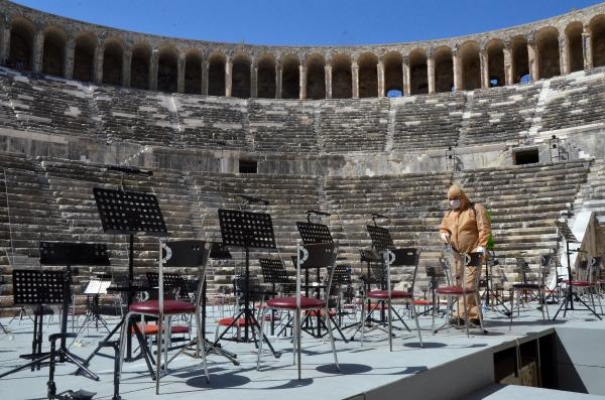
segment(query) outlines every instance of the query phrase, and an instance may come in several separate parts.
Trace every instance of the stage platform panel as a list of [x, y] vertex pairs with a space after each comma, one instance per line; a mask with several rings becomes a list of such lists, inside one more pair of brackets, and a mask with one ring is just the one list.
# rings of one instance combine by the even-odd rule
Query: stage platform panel
[[[257, 353], [254, 344], [222, 340], [221, 348], [237, 354], [240, 365], [236, 366], [224, 357], [213, 355], [208, 356], [211, 383], [207, 384], [200, 361], [182, 355], [170, 364], [170, 374], [161, 379], [161, 397], [179, 399], [231, 400], [236, 396], [245, 396], [246, 400], [286, 399], [293, 400], [314, 398], [367, 400], [399, 398], [443, 399], [470, 399], [529, 398], [545, 393], [551, 398], [550, 390], [498, 384], [509, 371], [510, 364], [505, 358], [519, 348], [531, 348], [536, 343], [555, 346], [554, 359], [558, 366], [552, 378], [593, 395], [554, 391], [560, 398], [605, 398], [605, 380], [602, 373], [605, 368], [604, 348], [605, 322], [595, 320], [585, 312], [570, 312], [566, 318], [551, 322], [542, 321], [540, 312], [526, 310], [509, 331], [509, 319], [499, 312], [487, 311], [485, 315], [487, 334], [480, 334], [476, 328], [468, 339], [464, 330], [445, 329], [434, 335], [431, 330], [431, 318], [424, 315], [420, 319], [425, 347], [421, 348], [415, 331], [395, 331], [394, 351], [390, 352], [386, 333], [379, 330], [368, 332], [363, 348], [358, 337], [348, 343], [337, 340], [340, 372], [334, 368], [329, 342], [324, 339], [303, 337], [302, 380], [297, 380], [290, 338], [269, 336], [272, 344], [282, 355], [278, 360], [267, 351], [263, 351], [261, 371], [256, 370]], [[55, 379], [58, 391], [84, 389], [98, 393], [93, 399], [111, 399], [113, 394], [113, 359], [97, 356], [91, 362], [90, 369], [102, 378], [98, 382], [72, 374], [76, 368], [70, 364], [58, 364]], [[0, 334], [0, 374], [26, 362], [17, 356], [31, 351], [32, 323], [26, 318], [8, 323], [8, 318], [0, 321], [11, 330], [8, 334]], [[45, 398], [48, 366], [36, 371], [22, 371], [0, 379], [0, 397], [13, 400]], [[147, 400], [155, 397], [155, 383], [149, 378], [144, 360], [124, 364], [120, 389], [121, 398], [131, 400]], [[92, 326], [69, 348], [84, 359], [93, 352], [97, 343], [108, 333], [102, 327], [98, 331]], [[44, 351], [48, 349], [47, 335], [59, 331], [59, 322], [57, 316], [44, 322]], [[214, 324], [223, 314], [216, 310], [208, 316], [208, 338], [212, 339], [215, 329]], [[110, 326], [118, 322], [118, 317], [106, 317]], [[75, 330], [83, 320], [81, 316], [74, 324]], [[503, 360], [501, 366], [495, 367], [495, 359]], [[551, 305], [551, 316], [556, 310], [556, 305]], [[406, 315], [407, 320], [412, 327], [414, 322]], [[112, 354], [111, 348], [105, 354]]]

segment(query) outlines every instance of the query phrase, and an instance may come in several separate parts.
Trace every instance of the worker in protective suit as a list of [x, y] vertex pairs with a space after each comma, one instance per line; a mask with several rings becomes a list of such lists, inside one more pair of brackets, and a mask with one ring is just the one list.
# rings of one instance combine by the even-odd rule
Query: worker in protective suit
[[[463, 254], [480, 253], [486, 258], [486, 248], [491, 232], [491, 224], [485, 207], [480, 204], [471, 202], [459, 185], [453, 184], [446, 193], [450, 208], [445, 214], [440, 226], [440, 238], [445, 243], [451, 245], [455, 267], [454, 271], [457, 285], [461, 285], [461, 281], [465, 276], [465, 286], [473, 289], [477, 284], [482, 269], [475, 267], [468, 267], [464, 275], [464, 261], [459, 255]], [[467, 295], [466, 304], [468, 309], [464, 311], [462, 296], [458, 299], [451, 323], [459, 325], [464, 323], [465, 314], [468, 313], [468, 320], [479, 326], [479, 309], [474, 295]]]

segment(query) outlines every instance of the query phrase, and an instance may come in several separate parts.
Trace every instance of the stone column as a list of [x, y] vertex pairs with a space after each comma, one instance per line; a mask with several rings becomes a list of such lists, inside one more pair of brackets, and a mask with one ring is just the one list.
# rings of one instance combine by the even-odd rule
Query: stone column
[[124, 49], [123, 55], [122, 76], [123, 82], [123, 86], [127, 88], [131, 86], [131, 72], [132, 54], [132, 50], [129, 46], [128, 48]]
[[201, 87], [202, 95], [208, 95], [209, 79], [209, 63], [205, 58], [202, 62], [201, 71]]
[[2, 41], [0, 45], [0, 62], [4, 64], [10, 56], [11, 25], [11, 20], [7, 17], [5, 17], [4, 22], [2, 29]]
[[409, 64], [409, 56], [405, 56], [404, 55], [402, 64], [403, 82], [403, 91], [405, 96], [410, 96], [411, 94], [411, 70]]
[[584, 26], [584, 29], [582, 33], [582, 44], [584, 60], [584, 70], [588, 70], [593, 68], [592, 40], [592, 32], [588, 26]]
[[428, 89], [428, 93], [431, 94], [435, 93], [435, 89], [436, 85], [435, 80], [435, 62], [433, 56], [433, 52], [431, 51], [428, 56], [427, 59], [427, 69]]
[[35, 72], [42, 72], [43, 62], [44, 37], [44, 33], [40, 26], [34, 36], [33, 54], [32, 63], [32, 70]]
[[459, 91], [464, 90], [463, 86], [462, 71], [460, 60], [458, 53], [458, 49], [456, 47], [452, 52], [453, 76], [454, 74], [454, 89], [456, 92]]
[[184, 93], [185, 89], [185, 72], [186, 64], [185, 55], [184, 53], [180, 53], [178, 57], [177, 64], [177, 92], [182, 93]]
[[377, 91], [378, 89], [377, 98], [381, 98], [385, 97], [385, 72], [384, 63], [380, 59], [377, 65], [377, 78], [378, 84]]
[[150, 60], [149, 75], [149, 89], [155, 91], [158, 87], [159, 51], [158, 49], [152, 49], [152, 52]]
[[228, 59], [225, 64], [225, 96], [228, 97], [232, 97], [232, 87], [233, 83], [232, 78], [232, 72], [233, 64], [231, 59]]
[[537, 56], [536, 45], [534, 40], [533, 33], [528, 39], [527, 45], [528, 47], [528, 61], [531, 81], [535, 81], [539, 79], [539, 61]]
[[93, 79], [94, 83], [98, 84], [102, 83], [103, 77], [103, 70], [104, 56], [105, 44], [99, 41], [98, 40], [94, 50]]
[[251, 92], [250, 94], [251, 98], [257, 98], [258, 96], [258, 67], [255, 58], [252, 62], [250, 70], [250, 74], [251, 74], [250, 78]]
[[566, 34], [563, 31], [559, 37], [559, 43], [560, 65], [560, 75], [567, 75], [570, 71], [570, 62], [569, 56], [570, 52], [569, 45], [569, 41]]
[[512, 45], [510, 41], [507, 41], [503, 50], [504, 62], [505, 85], [507, 86], [513, 84], [513, 72], [512, 49]]
[[275, 83], [276, 89], [275, 98], [277, 99], [281, 99], [282, 97], [282, 71], [283, 73], [281, 62], [277, 62], [275, 66], [275, 78], [276, 82]]
[[305, 65], [303, 64], [302, 63], [299, 67], [299, 96], [300, 100], [305, 100], [307, 97], [307, 69]]
[[75, 60], [75, 48], [76, 46], [74, 38], [70, 38], [66, 44], [65, 48], [64, 61], [64, 67], [63, 76], [67, 79], [72, 79], [73, 75]]
[[359, 67], [357, 62], [353, 61], [351, 66], [352, 78], [352, 98], [357, 99], [359, 98]]
[[489, 60], [487, 52], [485, 49], [481, 49], [479, 53], [480, 60], [481, 80], [481, 84], [483, 89], [488, 88], [490, 87], [489, 76]]
[[332, 68], [331, 64], [324, 66], [325, 70], [325, 86], [326, 98], [331, 100], [332, 96]]

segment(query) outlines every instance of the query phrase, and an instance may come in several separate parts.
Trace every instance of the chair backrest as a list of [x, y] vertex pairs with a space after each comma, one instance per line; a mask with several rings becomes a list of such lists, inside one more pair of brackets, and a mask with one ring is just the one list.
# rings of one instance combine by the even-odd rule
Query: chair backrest
[[301, 279], [301, 268], [328, 268], [328, 278], [326, 284], [326, 288], [324, 292], [325, 301], [328, 302], [330, 295], [335, 268], [334, 267], [337, 257], [338, 249], [334, 243], [316, 243], [312, 244], [307, 244], [297, 247], [297, 257], [296, 288], [297, 306], [300, 307]]
[[398, 249], [388, 250], [382, 253], [386, 265], [387, 279], [387, 285], [389, 292], [391, 289], [391, 269], [393, 266], [406, 267], [413, 270], [412, 271], [411, 291], [415, 291], [415, 286], [419, 263], [421, 250], [416, 248], [400, 248]]
[[[174, 298], [174, 299], [187, 297], [189, 288], [188, 289], [186, 281], [181, 275], [172, 273], [163, 273], [164, 285], [163, 287], [164, 291], [164, 295], [167, 296], [167, 292], [171, 292], [170, 298]], [[159, 288], [159, 272], [146, 272], [146, 276], [149, 287], [154, 288]]]
[[195, 297], [196, 306], [199, 309], [202, 298], [202, 293], [206, 275], [206, 269], [209, 253], [209, 247], [207, 242], [199, 240], [187, 240], [164, 242], [160, 239], [159, 246], [159, 253], [160, 255], [158, 277], [158, 293], [159, 309], [163, 312], [164, 302], [164, 276], [163, 269], [164, 265], [172, 267], [197, 267], [198, 271], [198, 285]]

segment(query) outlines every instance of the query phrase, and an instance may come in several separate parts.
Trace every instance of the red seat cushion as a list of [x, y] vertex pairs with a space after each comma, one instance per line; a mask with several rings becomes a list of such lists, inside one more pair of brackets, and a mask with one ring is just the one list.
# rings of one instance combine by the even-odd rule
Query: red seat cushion
[[[138, 324], [139, 329], [145, 336], [154, 335], [158, 333], [159, 329], [158, 325], [152, 324], [142, 324]], [[171, 334], [185, 334], [189, 333], [189, 327], [181, 325], [171, 326]], [[134, 333], [134, 329], [133, 327], [132, 333]]]
[[[246, 319], [244, 318], [239, 318], [234, 324], [234, 318], [232, 317], [228, 317], [226, 318], [222, 318], [216, 323], [220, 326], [228, 326], [233, 324], [234, 327], [245, 327], [246, 325]], [[254, 319], [249, 322], [252, 324], [256, 321]]]
[[[164, 314], [167, 315], [174, 314], [191, 313], [195, 312], [195, 304], [192, 303], [174, 300], [164, 300]], [[159, 304], [158, 300], [151, 300], [147, 301], [134, 303], [129, 307], [129, 311], [142, 313], [149, 314], [159, 314]]]
[[[374, 291], [370, 291], [367, 295], [367, 297], [372, 299], [387, 300], [388, 298], [388, 290], [376, 290]], [[413, 297], [411, 293], [397, 290], [393, 290], [391, 293], [391, 299], [409, 299]]]
[[588, 287], [593, 286], [593, 283], [589, 282], [590, 281], [570, 280], [564, 280], [563, 283], [576, 287]]
[[[296, 309], [296, 297], [277, 297], [266, 301], [266, 306], [272, 308]], [[326, 304], [324, 300], [323, 300], [301, 296], [301, 309], [317, 309], [325, 307]]]
[[450, 295], [456, 295], [473, 294], [477, 291], [476, 290], [470, 289], [463, 289], [465, 288], [455, 286], [453, 287], [449, 286], [451, 287], [441, 287], [435, 290], [437, 294]]

